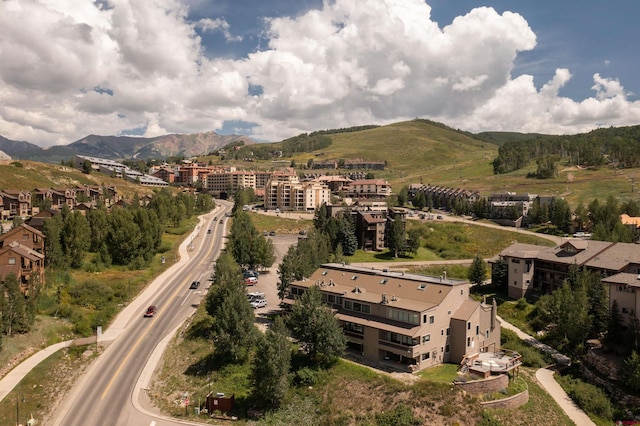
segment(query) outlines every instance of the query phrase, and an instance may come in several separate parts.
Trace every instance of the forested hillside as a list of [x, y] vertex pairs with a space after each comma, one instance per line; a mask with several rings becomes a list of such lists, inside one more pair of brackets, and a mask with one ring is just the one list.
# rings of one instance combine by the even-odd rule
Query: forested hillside
[[508, 173], [526, 167], [531, 161], [546, 162], [548, 158], [552, 161], [564, 160], [568, 165], [585, 166], [595, 168], [610, 164], [618, 168], [634, 168], [640, 166], [640, 126], [598, 129], [588, 133], [575, 135], [550, 136], [538, 135], [533, 138], [513, 140], [505, 143], [499, 148], [498, 155], [493, 162], [493, 170], [495, 174]]

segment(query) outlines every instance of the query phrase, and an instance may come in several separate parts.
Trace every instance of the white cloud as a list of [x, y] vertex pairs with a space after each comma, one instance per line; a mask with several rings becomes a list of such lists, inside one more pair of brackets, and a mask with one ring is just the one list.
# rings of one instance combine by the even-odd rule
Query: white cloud
[[243, 38], [240, 36], [233, 36], [230, 31], [230, 27], [228, 23], [225, 19], [221, 18], [212, 19], [206, 18], [198, 21], [197, 26], [200, 27], [204, 31], [212, 31], [210, 32], [220, 31], [223, 35], [227, 41], [233, 41], [235, 42], [242, 41]]
[[[560, 95], [571, 78], [571, 70], [561, 68], [538, 91], [530, 75], [512, 75], [518, 53], [536, 48], [537, 38], [523, 17], [512, 12], [497, 13], [493, 8], [477, 7], [441, 29], [430, 17], [431, 9], [423, 0], [336, 0], [296, 17], [271, 18], [265, 21], [268, 45], [239, 60], [206, 57], [197, 29], [221, 32], [228, 41], [240, 41], [224, 18], [212, 17], [189, 23], [186, 4], [178, 0], [110, 0], [101, 8], [89, 0], [5, 0], [0, 3], [0, 136], [47, 145], [72, 142], [89, 134], [118, 134], [126, 129], [145, 128], [147, 135], [204, 131], [222, 127], [225, 120], [256, 122], [255, 138], [276, 140], [307, 131], [367, 124], [379, 124], [425, 116], [469, 131], [500, 130], [552, 133], [572, 133], [593, 129], [599, 123], [615, 125], [636, 124], [640, 116], [640, 103], [632, 101], [619, 80], [594, 74], [593, 97], [576, 101]], [[190, 0], [190, 5], [206, 11], [204, 0]], [[249, 94], [249, 85], [260, 87], [260, 94]]]

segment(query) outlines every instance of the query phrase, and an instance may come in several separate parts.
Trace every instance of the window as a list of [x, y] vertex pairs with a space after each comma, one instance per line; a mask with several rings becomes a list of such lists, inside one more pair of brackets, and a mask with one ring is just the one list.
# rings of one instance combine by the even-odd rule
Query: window
[[520, 264], [518, 263], [520, 263], [520, 259], [512, 259], [512, 261], [511, 259], [512, 263]]
[[400, 344], [406, 346], [415, 346], [419, 344], [419, 338], [412, 338], [409, 336], [403, 335], [396, 333], [385, 331], [384, 334], [384, 340], [391, 342]]
[[476, 328], [476, 335], [479, 335], [479, 325], [477, 325]]
[[426, 334], [428, 335], [424, 335], [423, 338], [423, 343], [429, 342], [430, 340], [430, 334]]
[[464, 295], [464, 290], [462, 290], [464, 289], [460, 290], [460, 294], [463, 295]]
[[355, 333], [359, 334], [363, 334], [364, 330], [364, 328], [362, 325], [350, 322], [345, 322], [343, 327], [344, 331], [352, 332]]
[[418, 313], [390, 308], [388, 308], [387, 313], [387, 318], [416, 325], [420, 323], [419, 321], [420, 319]]
[[485, 333], [485, 338], [488, 339], [489, 339], [490, 335], [490, 332], [488, 328]]
[[345, 309], [355, 311], [357, 312], [370, 313], [370, 305], [364, 304], [358, 302], [354, 302], [347, 300], [344, 303], [344, 305]]
[[16, 258], [14, 257], [9, 257], [8, 260], [8, 264], [11, 265], [15, 265], [16, 263]]
[[441, 329], [441, 336], [444, 336], [444, 329]]
[[422, 354], [422, 360], [425, 360], [430, 359], [430, 352], [429, 352]]
[[449, 336], [450, 334], [450, 328], [447, 328], [446, 331], [446, 335]]
[[430, 324], [434, 324], [435, 320], [435, 316], [430, 316], [429, 318], [429, 322]]
[[297, 287], [291, 287], [291, 294], [294, 296], [302, 296], [305, 292], [305, 290]]
[[467, 322], [467, 330], [470, 330], [471, 328], [471, 323], [469, 322]]
[[467, 337], [467, 347], [470, 347], [471, 345], [471, 338], [469, 337]]
[[425, 323], [426, 325], [427, 321], [427, 316], [425, 313], [423, 316], [423, 323]]
[[445, 347], [445, 352], [448, 353], [449, 353], [450, 349], [450, 345], [448, 343]]

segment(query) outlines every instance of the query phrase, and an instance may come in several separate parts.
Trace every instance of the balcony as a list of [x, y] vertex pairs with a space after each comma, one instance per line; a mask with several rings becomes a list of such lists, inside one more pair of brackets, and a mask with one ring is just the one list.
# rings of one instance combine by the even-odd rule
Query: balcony
[[378, 344], [381, 349], [385, 349], [402, 355], [408, 357], [412, 358], [416, 356], [420, 353], [419, 349], [420, 345], [419, 344], [414, 346], [409, 346], [384, 340], [379, 340]]

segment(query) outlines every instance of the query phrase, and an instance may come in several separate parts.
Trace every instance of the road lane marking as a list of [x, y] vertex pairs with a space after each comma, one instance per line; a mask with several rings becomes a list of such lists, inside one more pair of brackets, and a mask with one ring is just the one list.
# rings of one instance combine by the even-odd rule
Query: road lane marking
[[[161, 315], [160, 313], [156, 313], [149, 323], [149, 324], [144, 330], [129, 351], [117, 369], [112, 378], [107, 385], [101, 397], [101, 400], [105, 398], [114, 382], [120, 373], [126, 363], [142, 340], [148, 333], [154, 322], [159, 315]], [[170, 298], [169, 296], [169, 302], [167, 305], [176, 298], [177, 294], [189, 280], [188, 279], [183, 281], [179, 286], [178, 285]]]
[[[156, 318], [158, 317], [159, 313], [157, 313], [152, 319], [147, 327], [134, 344], [123, 360], [121, 364], [120, 364], [112, 378], [107, 385], [101, 397], [101, 400], [105, 398], [116, 379], [135, 350], [142, 340], [148, 333]], [[169, 304], [176, 298], [178, 293], [189, 281], [189, 279], [185, 279], [176, 289], [172, 295], [169, 299]], [[208, 257], [213, 249], [213, 244], [209, 246], [209, 250], [206, 257]], [[189, 293], [187, 293], [188, 298]]]

